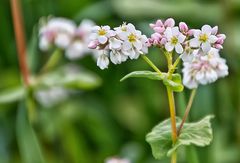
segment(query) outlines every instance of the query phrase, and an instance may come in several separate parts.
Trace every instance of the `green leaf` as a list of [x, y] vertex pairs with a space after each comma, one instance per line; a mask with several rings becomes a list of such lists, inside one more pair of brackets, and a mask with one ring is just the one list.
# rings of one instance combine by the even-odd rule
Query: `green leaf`
[[[169, 157], [176, 150], [181, 146], [185, 146], [193, 144], [194, 145], [203, 147], [209, 145], [213, 138], [211, 125], [210, 121], [213, 117], [214, 116], [210, 115], [197, 122], [193, 123], [185, 123], [178, 138], [176, 143], [172, 146], [171, 127], [171, 121], [172, 120], [168, 119], [162, 122], [153, 128], [151, 132], [146, 136], [146, 141], [151, 145], [153, 156], [157, 159], [161, 159], [167, 156]], [[177, 117], [176, 119], [177, 123], [178, 128], [181, 122], [181, 119]]]
[[71, 65], [69, 66], [65, 66], [44, 75], [37, 81], [37, 86], [49, 87], [56, 86], [73, 89], [77, 89], [86, 90], [92, 89], [98, 87], [101, 83], [101, 79], [96, 75], [88, 71], [79, 68], [79, 67]]
[[23, 87], [18, 87], [9, 89], [6, 90], [1, 92], [0, 95], [0, 104], [9, 103], [15, 102], [22, 99], [23, 97], [24, 99], [24, 96], [25, 92]]
[[44, 162], [40, 148], [38, 142], [37, 138], [28, 120], [27, 115], [27, 109], [24, 103], [20, 103], [20, 108], [19, 106], [18, 111], [16, 123], [16, 129], [17, 139], [19, 147], [20, 155], [21, 153], [22, 162], [27, 163], [44, 163]]
[[162, 73], [160, 76], [160, 74], [156, 72], [146, 71], [134, 71], [136, 72], [132, 72], [123, 77], [120, 81], [123, 81], [129, 78], [135, 77], [136, 78], [147, 78], [153, 80], [162, 80], [165, 85], [170, 87], [173, 91], [178, 92], [184, 91], [183, 90], [184, 86], [182, 84], [181, 78], [180, 74], [172, 74], [172, 80], [168, 79], [168, 74], [166, 73]]

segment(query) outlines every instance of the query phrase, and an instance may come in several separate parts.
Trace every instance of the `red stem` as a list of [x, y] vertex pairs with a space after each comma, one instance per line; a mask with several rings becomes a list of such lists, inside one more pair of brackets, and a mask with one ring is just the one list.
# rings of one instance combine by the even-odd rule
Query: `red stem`
[[24, 82], [24, 83], [27, 87], [29, 84], [29, 70], [27, 64], [26, 49], [25, 34], [23, 28], [23, 22], [21, 10], [18, 0], [11, 0], [11, 6], [13, 21], [15, 34], [18, 56], [19, 64], [21, 72]]

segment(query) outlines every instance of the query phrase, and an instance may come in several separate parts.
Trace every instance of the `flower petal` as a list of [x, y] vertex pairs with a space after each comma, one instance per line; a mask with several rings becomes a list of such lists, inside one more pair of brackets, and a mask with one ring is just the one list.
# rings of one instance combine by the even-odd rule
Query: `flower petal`
[[199, 38], [200, 34], [201, 34], [201, 30], [195, 29], [194, 31], [193, 29], [193, 34], [195, 38]]
[[132, 48], [132, 46], [130, 42], [126, 41], [124, 42], [123, 43], [123, 50], [127, 51], [128, 50]]
[[179, 35], [180, 32], [178, 27], [173, 27], [172, 30], [172, 35], [175, 36]]
[[207, 25], [203, 25], [205, 26], [201, 26], [203, 27], [201, 28], [203, 33], [209, 35], [212, 33], [212, 29], [211, 26]]
[[181, 44], [179, 43], [178, 42], [175, 46], [175, 49], [178, 54], [182, 54], [183, 52], [183, 48]]
[[174, 49], [174, 45], [173, 45], [169, 42], [168, 41], [165, 45], [165, 49], [170, 52]]
[[205, 52], [206, 53], [210, 51], [211, 49], [211, 44], [208, 42], [202, 43], [202, 47], [201, 45], [203, 52]]
[[169, 27], [165, 30], [164, 34], [167, 39], [170, 40], [172, 37], [173, 36], [172, 31], [170, 27]]
[[100, 36], [99, 35], [98, 40], [100, 44], [105, 44], [107, 42], [108, 38], [105, 36]]
[[138, 50], [142, 49], [142, 42], [138, 40], [133, 43], [134, 47]]
[[194, 47], [195, 48], [199, 47], [201, 42], [200, 42], [198, 38], [194, 38], [190, 40], [190, 47]]
[[215, 43], [218, 39], [216, 36], [212, 35], [209, 37], [210, 44], [211, 43]]
[[184, 36], [181, 32], [178, 37], [178, 41], [181, 43], [183, 43], [186, 38], [186, 36]]

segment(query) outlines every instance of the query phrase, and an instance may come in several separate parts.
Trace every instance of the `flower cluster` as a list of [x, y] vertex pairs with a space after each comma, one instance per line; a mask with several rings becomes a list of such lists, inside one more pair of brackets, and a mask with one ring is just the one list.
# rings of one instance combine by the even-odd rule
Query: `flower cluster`
[[101, 51], [101, 52], [98, 57], [97, 64], [101, 69], [104, 69], [108, 67], [109, 63], [111, 60], [111, 62], [115, 64], [119, 64], [126, 61], [128, 58], [132, 59], [136, 59], [142, 54], [146, 54], [148, 51], [147, 43], [148, 41], [147, 37], [140, 32], [142, 31], [136, 30], [136, 29], [134, 25], [129, 23], [128, 24], [124, 23], [120, 26], [113, 29], [112, 31], [109, 26], [95, 26], [92, 30], [91, 41], [88, 46], [89, 48], [93, 49], [97, 49]]
[[90, 40], [89, 41], [89, 36], [91, 32], [91, 28], [95, 25], [91, 20], [83, 20], [79, 26], [77, 28], [77, 26], [73, 21], [63, 18], [52, 18], [47, 21], [47, 22], [42, 24], [39, 31], [39, 35], [40, 39], [39, 42], [39, 46], [40, 50], [44, 51], [48, 51], [50, 49], [54, 46], [63, 50], [65, 50], [66, 56], [67, 58], [72, 59], [80, 58], [89, 53], [95, 53], [97, 52], [90, 49], [87, 46]]
[[190, 89], [197, 88], [199, 84], [205, 85], [216, 81], [218, 78], [227, 76], [228, 74], [228, 67], [226, 64], [226, 60], [220, 57], [219, 54], [219, 50], [217, 49], [211, 48], [211, 49], [207, 54], [207, 55], [200, 54], [199, 55], [197, 51], [192, 52], [195, 53], [195, 57], [193, 58], [192, 62], [184, 62], [183, 75], [183, 84]]
[[91, 39], [88, 48], [100, 50], [101, 52], [98, 58], [97, 64], [102, 70], [108, 67], [110, 61], [115, 64], [119, 64], [127, 60], [127, 58], [136, 59], [142, 54], [146, 54], [149, 47], [154, 46], [160, 48], [166, 53], [173, 54], [174, 52], [180, 55], [179, 57], [183, 60], [184, 64], [183, 73], [183, 84], [189, 88], [195, 88], [200, 84], [205, 84], [214, 82], [220, 77], [225, 77], [228, 73], [228, 68], [225, 62], [227, 62], [219, 56], [219, 51], [223, 48], [223, 44], [226, 37], [224, 34], [219, 34], [217, 26], [213, 27], [206, 25], [202, 26], [201, 29], [190, 29], [186, 23], [182, 22], [175, 26], [175, 20], [169, 17], [166, 21], [158, 20], [153, 24], [150, 25], [154, 32], [149, 39], [139, 31], [135, 29], [134, 25], [125, 23], [119, 27], [113, 29], [112, 31], [109, 26], [95, 26], [92, 31]]
[[175, 26], [175, 22], [174, 19], [170, 18], [165, 21], [165, 22], [161, 20], [157, 20], [155, 24], [150, 24], [150, 27], [153, 29], [155, 33], [153, 33], [149, 39], [149, 44], [155, 46], [157, 46], [164, 49], [169, 52], [176, 51], [176, 53], [181, 54], [183, 59], [185, 62], [184, 58], [189, 59], [189, 55], [191, 55], [193, 50], [197, 49], [202, 51], [205, 53], [210, 52], [211, 48], [222, 49], [222, 44], [223, 44], [226, 37], [224, 34], [218, 34], [218, 27], [216, 26], [212, 28], [212, 27], [208, 25], [204, 25], [201, 29], [202, 30], [196, 29], [189, 29], [188, 25], [184, 22], [180, 22], [178, 26]]
[[150, 26], [154, 31], [154, 32], [149, 39], [150, 46], [156, 46], [162, 48], [166, 51], [171, 53], [175, 50], [180, 56], [184, 63], [183, 74], [183, 84], [190, 89], [195, 88], [200, 84], [207, 84], [216, 81], [219, 77], [223, 77], [228, 75], [228, 68], [225, 60], [220, 57], [219, 54], [220, 49], [223, 49], [223, 44], [226, 37], [224, 34], [218, 34], [218, 27], [216, 26], [212, 28], [211, 26], [207, 25], [202, 26], [201, 30], [199, 29], [189, 29], [186, 23], [180, 22], [178, 26], [175, 26], [175, 21], [171, 17], [165, 21], [157, 20], [155, 24], [150, 24]]

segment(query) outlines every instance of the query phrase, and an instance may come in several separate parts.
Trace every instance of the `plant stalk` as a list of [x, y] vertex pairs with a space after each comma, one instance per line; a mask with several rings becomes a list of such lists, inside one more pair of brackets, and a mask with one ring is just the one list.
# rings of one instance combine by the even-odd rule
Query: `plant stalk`
[[27, 63], [26, 50], [25, 34], [23, 28], [23, 22], [21, 10], [18, 0], [11, 0], [11, 7], [13, 20], [15, 35], [18, 54], [18, 59], [21, 72], [24, 81], [24, 85], [29, 86], [29, 71]]
[[147, 56], [143, 55], [140, 56], [145, 60], [143, 61], [146, 61], [157, 73], [158, 71], [159, 75], [162, 75], [162, 73], [156, 66]]
[[184, 116], [180, 125], [178, 129], [178, 136], [179, 136], [181, 132], [181, 128], [182, 129], [185, 122], [191, 109], [192, 104], [195, 96], [196, 94], [196, 90], [198, 89], [193, 89], [191, 93], [190, 98], [188, 102], [188, 104], [185, 111]]

